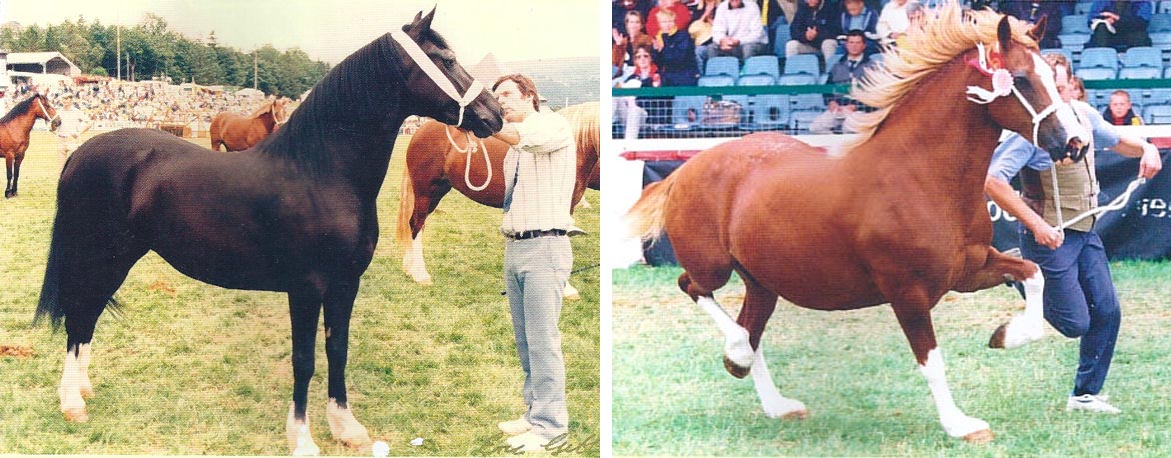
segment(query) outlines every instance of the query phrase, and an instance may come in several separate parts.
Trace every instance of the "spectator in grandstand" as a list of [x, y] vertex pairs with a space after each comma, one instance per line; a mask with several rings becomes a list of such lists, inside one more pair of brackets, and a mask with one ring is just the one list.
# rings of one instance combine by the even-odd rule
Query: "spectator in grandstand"
[[639, 13], [641, 17], [648, 18], [649, 13], [654, 4], [654, 0], [612, 0], [612, 20], [611, 24], [612, 32], [622, 33], [624, 29], [624, 23], [627, 13], [631, 11], [635, 11]]
[[[641, 126], [647, 118], [649, 105], [655, 104], [654, 99], [645, 98], [641, 100], [627, 96], [627, 97], [614, 97], [614, 120], [622, 120], [624, 127], [624, 138], [631, 139], [636, 138]], [[639, 46], [634, 52], [636, 65], [630, 75], [614, 86], [620, 88], [661, 87], [661, 79], [656, 67], [651, 58], [651, 48], [646, 46]]]
[[[844, 8], [841, 14], [840, 28], [842, 32], [847, 34], [852, 31], [860, 31], [863, 35], [865, 50], [866, 55], [880, 51], [877, 30], [878, 14], [867, 6], [862, 0], [844, 0], [843, 4]], [[840, 54], [846, 54], [845, 43], [841, 42], [836, 52]]]
[[702, 75], [708, 54], [708, 50], [712, 45], [713, 20], [716, 8], [720, 0], [701, 0], [690, 6], [693, 18], [697, 18], [689, 25], [688, 31], [694, 42], [697, 65], [697, 71]]
[[[1110, 367], [1121, 320], [1120, 308], [1101, 238], [1093, 230], [1094, 218], [1088, 218], [1063, 230], [1055, 228], [1060, 214], [1068, 219], [1096, 207], [1098, 186], [1093, 164], [1096, 148], [1109, 148], [1125, 156], [1139, 158], [1138, 175], [1149, 179], [1160, 171], [1162, 164], [1158, 148], [1140, 139], [1120, 134], [1089, 105], [1072, 99], [1069, 63], [1063, 54], [1051, 54], [1044, 58], [1054, 66], [1057, 88], [1062, 99], [1071, 104], [1082, 120], [1092, 128], [1091, 145], [1083, 163], [1054, 165], [1046, 152], [1017, 134], [1011, 134], [994, 152], [985, 186], [986, 193], [1002, 208], [1021, 222], [1020, 244], [1023, 257], [1039, 264], [1044, 280], [1043, 286], [1036, 284], [1025, 295], [1041, 294], [1042, 303], [1029, 302], [1020, 323], [1031, 330], [1023, 334], [1039, 338], [1043, 335], [1042, 318], [1067, 337], [1080, 339], [1079, 361], [1071, 390], [1067, 395], [1066, 410], [1113, 414], [1122, 412], [1100, 395]], [[1023, 188], [1019, 194], [1008, 183], [1019, 172]], [[1060, 203], [1055, 198], [1054, 185], [1061, 193]]]
[[827, 104], [827, 110], [814, 118], [809, 127], [811, 133], [816, 134], [831, 134], [847, 132], [851, 133], [855, 132], [851, 124], [850, 119], [859, 112], [856, 102], [844, 97], [831, 99]]
[[94, 120], [80, 108], [80, 104], [73, 101], [71, 96], [60, 102], [64, 108], [56, 111], [61, 120], [61, 125], [53, 132], [60, 140], [58, 154], [61, 166], [63, 166], [68, 156], [82, 143], [81, 137], [94, 126]]
[[798, 6], [798, 10], [790, 27], [791, 40], [786, 43], [785, 50], [786, 57], [811, 53], [821, 53], [824, 59], [833, 55], [837, 48], [836, 38], [840, 33], [840, 15], [838, 10], [835, 6], [824, 0], [806, 0]]
[[659, 69], [663, 86], [695, 86], [698, 79], [698, 74], [694, 51], [694, 44], [690, 36], [676, 27], [675, 14], [671, 9], [661, 9], [656, 12], [656, 19], [662, 31], [656, 35], [652, 35], [655, 54], [655, 62]]
[[[684, 5], [676, 0], [658, 0], [658, 4], [650, 10], [647, 17], [654, 17], [659, 13], [665, 10], [670, 11], [674, 13], [673, 20], [675, 24], [675, 29], [686, 31], [691, 23], [691, 13], [687, 6]], [[655, 21], [648, 21], [646, 28], [647, 33], [653, 38], [657, 37], [663, 31], [667, 29]]]
[[1000, 12], [1012, 16], [1029, 23], [1034, 24], [1043, 17], [1048, 18], [1044, 33], [1038, 46], [1043, 49], [1060, 47], [1058, 36], [1061, 32], [1061, 17], [1074, 13], [1075, 0], [1000, 0], [998, 4]]
[[897, 39], [908, 30], [911, 24], [910, 15], [908, 9], [913, 5], [918, 5], [914, 0], [890, 0], [883, 8], [879, 16], [876, 26], [876, 30], [880, 44], [885, 45], [895, 44]]
[[635, 66], [634, 57], [634, 49], [640, 46], [652, 46], [651, 37], [645, 33], [643, 18], [639, 11], [627, 11], [624, 21], [624, 33], [619, 33], [614, 29], [613, 34], [614, 56], [621, 55], [623, 59], [617, 65], [620, 70], [615, 76], [623, 74]]
[[735, 56], [742, 62], [748, 58], [765, 52], [767, 44], [767, 37], [761, 21], [761, 11], [754, 2], [742, 0], [728, 0], [721, 3], [716, 9], [713, 21], [712, 44], [708, 49], [708, 57], [725, 56]]
[[864, 35], [861, 30], [852, 30], [847, 32], [844, 45], [846, 50], [845, 56], [837, 62], [830, 68], [828, 82], [832, 84], [846, 84], [860, 78], [873, 62], [865, 52], [866, 46]]
[[1130, 97], [1128, 92], [1124, 90], [1116, 90], [1111, 95], [1107, 109], [1102, 112], [1103, 116], [1107, 121], [1116, 126], [1131, 125], [1143, 125], [1142, 121], [1140, 117], [1134, 113]]
[[1111, 47], [1122, 53], [1131, 47], [1140, 46], [1150, 46], [1151, 42], [1148, 31], [1148, 27], [1154, 8], [1154, 2], [1149, 0], [1114, 1], [1110, 0], [1095, 0], [1092, 4], [1088, 15], [1089, 27], [1091, 31], [1091, 38], [1085, 47]]
[[1087, 96], [1085, 90], [1084, 80], [1082, 78], [1075, 76], [1070, 76], [1070, 82], [1071, 100], [1079, 100], [1083, 102], [1087, 102]]

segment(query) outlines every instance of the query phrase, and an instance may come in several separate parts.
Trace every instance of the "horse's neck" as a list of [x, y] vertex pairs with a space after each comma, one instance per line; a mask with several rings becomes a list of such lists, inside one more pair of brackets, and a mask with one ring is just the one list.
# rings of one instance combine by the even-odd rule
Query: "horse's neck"
[[953, 62], [937, 74], [929, 76], [898, 103], [871, 138], [846, 156], [872, 171], [886, 167], [906, 169], [908, 173], [944, 176], [949, 180], [919, 180], [925, 183], [938, 183], [944, 187], [957, 187], [981, 189], [988, 170], [992, 154], [1002, 129], [992, 124], [985, 107], [966, 100], [966, 87], [956, 81], [965, 82], [967, 69], [964, 65]]
[[24, 113], [18, 116], [6, 123], [6, 126], [25, 133], [27, 139], [27, 135], [31, 130], [33, 125], [38, 118], [37, 118], [35, 110], [38, 108], [29, 106], [31, 107]]
[[276, 124], [275, 119], [275, 115], [271, 112], [265, 112], [260, 114], [257, 118], [263, 126], [265, 131], [269, 133], [273, 132], [273, 128]]

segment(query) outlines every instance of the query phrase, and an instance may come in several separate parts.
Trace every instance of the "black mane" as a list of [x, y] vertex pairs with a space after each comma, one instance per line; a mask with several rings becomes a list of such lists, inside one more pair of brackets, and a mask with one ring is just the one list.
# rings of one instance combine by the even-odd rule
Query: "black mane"
[[34, 93], [33, 95], [18, 103], [6, 114], [2, 117], [0, 117], [0, 124], [5, 124], [23, 115], [29, 111], [34, 100], [36, 100], [39, 95]]
[[[310, 171], [319, 171], [327, 167], [332, 148], [340, 140], [352, 143], [356, 138], [367, 137], [366, 144], [384, 143], [391, 145], [404, 117], [401, 98], [405, 82], [402, 62], [394, 47], [392, 38], [386, 34], [353, 53], [332, 69], [312, 89], [309, 96], [292, 114], [285, 125], [252, 148], [262, 153], [290, 158]], [[392, 120], [390, 114], [398, 115]]]

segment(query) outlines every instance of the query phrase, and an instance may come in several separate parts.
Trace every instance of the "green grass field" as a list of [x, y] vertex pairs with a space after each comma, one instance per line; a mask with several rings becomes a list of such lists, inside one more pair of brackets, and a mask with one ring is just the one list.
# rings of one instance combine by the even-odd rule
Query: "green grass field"
[[[61, 375], [65, 334], [31, 324], [43, 276], [54, 209], [58, 163], [55, 137], [36, 131], [22, 173], [19, 198], [0, 202], [0, 395], [0, 454], [179, 454], [278, 455], [287, 453], [284, 425], [292, 388], [287, 300], [283, 294], [220, 289], [185, 277], [152, 253], [139, 262], [116, 296], [125, 306], [121, 317], [102, 316], [95, 335], [90, 373], [98, 397], [88, 401], [89, 423], [67, 424], [58, 410], [57, 386]], [[382, 237], [374, 261], [364, 276], [354, 311], [347, 376], [351, 405], [374, 439], [389, 442], [391, 455], [453, 455], [502, 453], [492, 447], [504, 443], [495, 422], [520, 416], [524, 407], [521, 395], [523, 376], [516, 354], [502, 278], [503, 239], [497, 233], [501, 211], [477, 205], [455, 192], [448, 196], [428, 223], [427, 262], [436, 284], [428, 287], [416, 285], [403, 273], [393, 237], [406, 138], [401, 137], [378, 202]], [[568, 375], [571, 445], [579, 455], [599, 456], [599, 270], [590, 268], [570, 277], [583, 299], [565, 303], [561, 325]], [[348, 450], [330, 437], [325, 416], [327, 370], [322, 331], [318, 333], [317, 369], [310, 387], [309, 413], [313, 434], [324, 455], [362, 455], [370, 452]], [[577, 224], [591, 234], [573, 239], [576, 269], [597, 265], [599, 253], [598, 193], [590, 190], [585, 197], [595, 205], [576, 211]], [[408, 445], [416, 437], [425, 438], [422, 447]]]
[[[964, 412], [989, 422], [996, 437], [991, 444], [973, 445], [947, 436], [942, 430], [929, 391], [889, 306], [842, 312], [822, 312], [803, 309], [781, 301], [762, 340], [770, 370], [783, 395], [805, 402], [810, 411], [809, 419], [789, 421], [765, 417], [750, 380], [734, 379], [722, 366], [723, 338], [711, 318], [674, 286], [680, 269], [637, 267], [613, 272], [613, 442], [615, 455], [964, 456], [1165, 456], [1171, 448], [1171, 393], [1165, 388], [1171, 377], [1171, 311], [1167, 306], [1171, 263], [1157, 263], [1116, 263], [1112, 265], [1123, 310], [1123, 326], [1105, 391], [1124, 412], [1116, 417], [1064, 412], [1077, 360], [1077, 344], [1049, 328], [1045, 339], [1014, 350], [991, 350], [985, 346], [993, 328], [1024, 307], [1015, 290], [1001, 287], [972, 294], [951, 293], [934, 309], [935, 325], [955, 401]], [[743, 284], [736, 281], [717, 293], [717, 299], [735, 317], [743, 297]]]

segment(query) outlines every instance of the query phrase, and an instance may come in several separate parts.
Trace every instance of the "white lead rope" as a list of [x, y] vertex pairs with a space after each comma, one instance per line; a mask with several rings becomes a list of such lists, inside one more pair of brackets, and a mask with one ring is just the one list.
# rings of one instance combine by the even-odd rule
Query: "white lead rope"
[[479, 192], [483, 190], [490, 184], [492, 177], [492, 172], [491, 161], [486, 147], [482, 139], [479, 139], [479, 144], [478, 148], [482, 151], [486, 166], [487, 176], [484, 182], [481, 186], [474, 186], [470, 180], [470, 166], [473, 155], [476, 151], [477, 147], [476, 143], [472, 140], [472, 136], [470, 132], [464, 131], [467, 147], [461, 149], [452, 138], [449, 127], [445, 126], [445, 132], [450, 143], [455, 150], [466, 155], [465, 162], [465, 183], [470, 190]]
[[[1125, 192], [1117, 197], [1107, 205], [1101, 206], [1081, 214], [1067, 222], [1062, 223], [1061, 218], [1060, 200], [1057, 200], [1058, 204], [1057, 207], [1059, 224], [1054, 229], [1061, 231], [1086, 218], [1099, 215], [1109, 211], [1119, 210], [1125, 207], [1131, 195], [1138, 187], [1147, 182], [1147, 178], [1139, 177], [1129, 183]], [[1056, 179], [1054, 183], [1055, 198], [1059, 198], [1056, 187]]]

